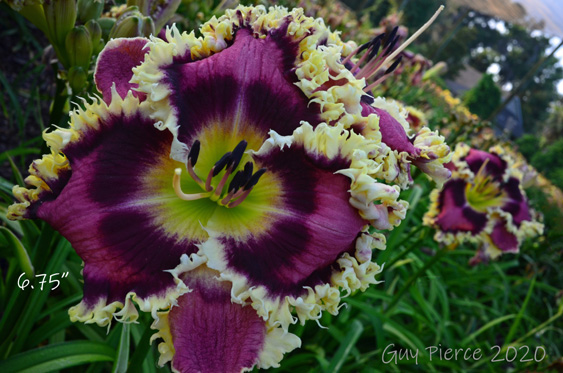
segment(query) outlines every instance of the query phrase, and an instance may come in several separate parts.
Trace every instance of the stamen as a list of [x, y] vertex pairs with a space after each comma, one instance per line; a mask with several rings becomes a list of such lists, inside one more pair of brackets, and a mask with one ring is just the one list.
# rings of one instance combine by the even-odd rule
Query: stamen
[[384, 75], [385, 75], [389, 74], [395, 70], [400, 63], [402, 59], [403, 56], [399, 56], [399, 58], [395, 61], [394, 62], [384, 73]]
[[[380, 42], [381, 40], [385, 35], [385, 33], [384, 33], [377, 35], [375, 38], [368, 42], [363, 44], [354, 51], [342, 61], [343, 66], [344, 65], [348, 62], [349, 62], [351, 58], [360, 53], [366, 49], [374, 45], [375, 45], [376, 42]], [[358, 66], [359, 60], [358, 62], [354, 67]], [[353, 72], [354, 68], [350, 70]], [[379, 46], [376, 48], [379, 49]]]
[[250, 179], [243, 188], [244, 191], [248, 190], [257, 184], [260, 178], [267, 170], [266, 168], [263, 168], [254, 173]]
[[399, 26], [395, 26], [389, 36], [385, 41], [383, 46], [385, 47], [390, 43], [388, 42], [393, 41], [399, 28]]
[[[252, 175], [248, 181], [240, 191], [231, 196], [230, 200], [233, 200], [226, 206], [229, 208], [233, 208], [237, 206], [245, 200], [252, 190], [253, 188], [258, 182], [261, 177], [267, 170], [266, 168], [262, 168]], [[246, 172], [246, 166], [245, 169]]]
[[192, 146], [188, 155], [188, 160], [192, 162], [192, 166], [195, 166], [198, 159], [199, 154], [200, 150], [200, 142], [199, 140], [195, 140]]
[[243, 140], [242, 140], [235, 148], [232, 152], [232, 163], [230, 166], [231, 170], [235, 170], [238, 166], [242, 157], [247, 146], [247, 142]]
[[400, 38], [399, 36], [396, 36], [387, 47], [385, 52], [384, 52], [383, 56], [386, 56], [390, 54]]
[[208, 174], [205, 185], [205, 190], [209, 192], [213, 190], [213, 188], [211, 185], [212, 179], [214, 175], [214, 173], [215, 165], [214, 168], [213, 166]]
[[220, 201], [220, 204], [224, 206], [225, 205], [226, 205], [230, 202], [233, 197], [236, 191], [232, 190], [226, 195], [226, 197]]
[[228, 208], [233, 208], [237, 206], [243, 202], [250, 193], [252, 189], [253, 188], [246, 190], [245, 190], [238, 199], [232, 202], [227, 205]]
[[191, 159], [188, 159], [187, 166], [187, 170], [190, 175], [199, 185], [203, 185], [203, 184], [202, 180], [198, 177], [193, 168], [192, 161]]
[[441, 5], [432, 17], [418, 30], [408, 39], [395, 51], [385, 59], [384, 63], [392, 60], [401, 52], [424, 32], [435, 20], [442, 11], [444, 9], [444, 5]]
[[181, 174], [182, 172], [181, 168], [176, 168], [173, 178], [173, 187], [176, 194], [180, 199], [187, 201], [191, 201], [209, 197], [211, 194], [210, 192], [204, 193], [186, 194], [182, 191], [180, 182], [181, 178]]
[[[188, 194], [184, 193], [181, 188], [181, 176], [182, 170], [179, 168], [175, 170], [173, 178], [173, 186], [176, 194], [181, 200], [190, 201], [205, 198], [209, 198], [221, 205], [230, 208], [235, 207], [242, 203], [250, 193], [253, 188], [258, 182], [261, 176], [266, 172], [265, 168], [259, 170], [253, 174], [253, 162], [246, 162], [243, 169], [236, 172], [229, 185], [228, 191], [225, 196], [223, 193], [226, 183], [239, 166], [247, 146], [247, 142], [243, 140], [237, 144], [233, 151], [225, 154], [218, 160], [208, 173], [205, 184], [201, 181], [195, 172], [193, 165], [197, 162], [200, 150], [200, 143], [196, 140], [192, 146], [188, 155], [187, 164], [187, 169], [191, 177], [204, 189], [204, 193]], [[213, 178], [224, 170], [225, 171], [216, 187], [212, 186]]]
[[212, 169], [213, 171], [213, 177], [217, 176], [223, 169], [224, 168], [229, 166], [232, 162], [232, 152], [228, 152], [223, 155], [219, 161], [217, 161]]
[[365, 93], [366, 92], [369, 92], [378, 85], [380, 84], [387, 79], [390, 75], [397, 67], [400, 63], [402, 59], [402, 56], [400, 56], [384, 73], [381, 77], [363, 89]]
[[[387, 66], [389, 62], [393, 60], [411, 43], [431, 25], [444, 8], [443, 4], [428, 21], [408, 39], [394, 51], [393, 50], [401, 37], [397, 34], [398, 30], [398, 26], [394, 27], [390, 34], [382, 39], [386, 34], [381, 34], [370, 43], [370, 51], [363, 56], [353, 67], [350, 71], [355, 75], [357, 79], [365, 78], [366, 81], [375, 75], [382, 66]], [[398, 65], [400, 60], [398, 58], [385, 72], [382, 77], [379, 78], [374, 82], [368, 85], [363, 91], [370, 92], [374, 87], [383, 82]], [[357, 67], [363, 63], [367, 57], [369, 62], [356, 73]], [[383, 52], [379, 54], [379, 42], [382, 40]], [[358, 48], [358, 52], [363, 49], [365, 45], [361, 46], [363, 47]], [[375, 47], [377, 43], [377, 50]]]
[[[229, 176], [231, 175], [232, 169], [229, 167], [221, 179], [215, 190], [214, 195], [214, 197], [220, 197], [223, 191], [223, 189]], [[211, 198], [214, 199], [215, 201], [215, 198]]]

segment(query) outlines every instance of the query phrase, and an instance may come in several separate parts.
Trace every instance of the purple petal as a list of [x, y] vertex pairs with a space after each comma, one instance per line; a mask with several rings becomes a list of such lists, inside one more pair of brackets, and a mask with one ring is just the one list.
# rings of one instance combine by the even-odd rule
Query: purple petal
[[461, 232], [470, 232], [475, 235], [480, 233], [486, 225], [487, 221], [487, 214], [478, 212], [472, 209], [468, 204], [465, 195], [465, 191], [467, 182], [461, 179], [452, 179], [445, 183], [442, 190], [439, 195], [438, 206], [439, 213], [437, 217], [436, 221], [441, 231], [454, 233]]
[[503, 253], [519, 253], [519, 243], [517, 237], [512, 233], [507, 230], [505, 221], [498, 221], [495, 225], [491, 234], [490, 235], [491, 240], [496, 247]]
[[520, 188], [520, 181], [512, 176], [503, 186], [503, 190], [506, 194], [508, 200], [502, 208], [503, 211], [509, 212], [512, 216], [512, 221], [518, 228], [523, 221], [531, 221], [532, 219], [527, 201]]
[[468, 165], [470, 170], [475, 174], [479, 171], [485, 160], [488, 160], [486, 165], [485, 170], [487, 174], [492, 176], [496, 179], [500, 179], [504, 173], [506, 169], [507, 165], [505, 161], [497, 155], [493, 153], [488, 153], [484, 151], [478, 150], [472, 148], [467, 155], [464, 160]]
[[320, 122], [318, 105], [313, 104], [309, 105], [308, 99], [298, 87], [294, 85], [295, 80], [291, 73], [296, 55], [297, 45], [286, 40], [280, 30], [270, 34], [264, 39], [257, 38], [246, 29], [239, 29], [236, 33], [233, 44], [220, 52], [202, 60], [185, 63], [176, 63], [163, 67], [165, 77], [161, 82], [171, 90], [170, 102], [179, 122], [178, 138], [182, 143], [191, 145], [195, 136], [206, 127], [219, 125], [227, 130], [245, 131], [249, 126], [266, 138], [268, 131], [273, 130], [282, 135], [288, 135], [304, 121], [315, 124]]
[[157, 346], [162, 355], [159, 361], [160, 366], [171, 360], [173, 370], [179, 372], [238, 372], [250, 370], [255, 366], [259, 368], [277, 367], [284, 354], [301, 345], [300, 338], [290, 333], [285, 333], [278, 327], [269, 327], [251, 306], [236, 304], [231, 301], [231, 282], [221, 281], [219, 272], [210, 269], [200, 261], [206, 259], [195, 256], [182, 256], [180, 265], [170, 272], [178, 279], [186, 283], [191, 291], [179, 297], [176, 305], [168, 312], [159, 312], [153, 325], [158, 331], [151, 339], [162, 338], [163, 342]]
[[[111, 88], [114, 83], [121, 98], [125, 98], [128, 92], [134, 88], [138, 88], [138, 84], [129, 82], [133, 75], [133, 68], [140, 65], [144, 60], [145, 55], [150, 50], [146, 45], [149, 40], [141, 37], [136, 38], [125, 38], [113, 39], [108, 42], [102, 52], [99, 54], [94, 75], [94, 79], [98, 90], [102, 93], [105, 102], [109, 104], [111, 101]], [[133, 91], [133, 95], [144, 101], [146, 94], [139, 92]]]
[[368, 104], [362, 103], [362, 116], [368, 116], [369, 114], [376, 113], [379, 117], [379, 128], [382, 137], [382, 141], [392, 149], [401, 152], [406, 152], [415, 158], [420, 152], [414, 146], [408, 137], [403, 126], [390, 114], [386, 111], [382, 109], [374, 107]]
[[172, 368], [182, 372], [239, 372], [244, 368], [252, 368], [256, 363], [264, 345], [267, 329], [265, 323], [250, 306], [245, 307], [231, 302], [229, 283], [216, 280], [217, 272], [208, 270], [196, 270], [188, 273], [183, 279], [192, 291], [178, 299], [178, 306], [172, 308], [169, 314], [169, 322], [171, 335], [176, 352], [172, 361]]

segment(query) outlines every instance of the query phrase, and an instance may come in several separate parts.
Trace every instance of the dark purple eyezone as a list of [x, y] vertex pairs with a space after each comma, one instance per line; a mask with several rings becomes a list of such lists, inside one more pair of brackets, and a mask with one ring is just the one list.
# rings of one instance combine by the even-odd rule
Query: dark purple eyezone
[[[266, 171], [265, 167], [261, 169], [252, 175], [253, 165], [251, 162], [247, 162], [242, 171], [237, 171], [239, 165], [247, 146], [247, 141], [243, 140], [239, 142], [232, 152], [225, 153], [214, 165], [209, 171], [205, 183], [200, 179], [195, 172], [194, 167], [200, 152], [201, 143], [197, 139], [193, 144], [188, 155], [186, 167], [190, 176], [204, 191], [200, 193], [186, 194], [181, 190], [181, 168], [176, 169], [173, 178], [173, 184], [175, 192], [180, 199], [187, 201], [191, 201], [205, 198], [209, 198], [222, 206], [229, 208], [234, 208], [243, 202]], [[220, 174], [224, 169], [225, 172], [216, 186], [213, 186], [213, 179]], [[226, 193], [224, 193], [225, 186], [229, 178], [236, 170], [237, 172], [229, 184]]]

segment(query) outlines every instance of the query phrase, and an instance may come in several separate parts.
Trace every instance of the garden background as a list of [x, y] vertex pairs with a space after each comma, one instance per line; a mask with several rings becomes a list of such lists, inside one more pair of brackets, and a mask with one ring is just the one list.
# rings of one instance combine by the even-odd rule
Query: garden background
[[[544, 216], [545, 234], [523, 244], [518, 255], [504, 255], [497, 260], [473, 266], [468, 265], [477, 247], [467, 243], [452, 250], [434, 241], [434, 230], [421, 224], [429, 205], [429, 195], [434, 186], [424, 174], [414, 172], [415, 183], [402, 197], [411, 203], [405, 221], [387, 236], [387, 249], [374, 257], [377, 263], [386, 263], [378, 285], [344, 299], [347, 304], [336, 318], [325, 312], [318, 327], [314, 321], [291, 329], [304, 340], [302, 347], [287, 355], [275, 371], [354, 372], [420, 371], [437, 372], [534, 372], [563, 371], [563, 272], [561, 258], [563, 250], [563, 111], [563, 99], [556, 87], [563, 77], [560, 61], [550, 54], [555, 48], [550, 35], [514, 19], [508, 22], [483, 9], [468, 8], [459, 1], [409, 0], [350, 0], [338, 2], [322, 1], [279, 1], [276, 5], [303, 7], [308, 15], [323, 18], [332, 28], [342, 31], [342, 39], [366, 42], [387, 27], [405, 26], [412, 35], [443, 2], [447, 8], [432, 27], [407, 49], [426, 57], [406, 62], [373, 94], [396, 99], [421, 111], [428, 126], [444, 134], [450, 147], [465, 141], [482, 150], [501, 142], [518, 152], [540, 173], [526, 191], [531, 205]], [[92, 73], [101, 44], [94, 47], [85, 66], [72, 72], [61, 64], [59, 53], [42, 32], [5, 2], [0, 3], [0, 31], [3, 54], [0, 60], [0, 256], [0, 371], [137, 372], [170, 371], [157, 366], [156, 342], [150, 345], [150, 315], [142, 314], [140, 324], [114, 323], [110, 329], [70, 322], [66, 309], [82, 300], [81, 261], [67, 241], [43, 221], [7, 221], [6, 209], [13, 201], [11, 190], [14, 184], [23, 185], [29, 163], [47, 151], [40, 133], [52, 125], [66, 126], [70, 104], [93, 90]], [[205, 20], [239, 4], [231, 1], [183, 0], [172, 20], [183, 30], [197, 29]], [[56, 290], [21, 288], [23, 272], [31, 276], [35, 274], [67, 273]], [[430, 346], [484, 351], [482, 359], [437, 359], [437, 355], [430, 361], [425, 351]], [[389, 362], [389, 345], [396, 349], [420, 350], [418, 361], [407, 358]], [[102, 40], [107, 40], [112, 24], [111, 17], [101, 23]], [[80, 10], [80, 0], [78, 24], [85, 24], [92, 9]], [[512, 89], [515, 99], [503, 104]], [[131, 32], [147, 32], [142, 26]]]

